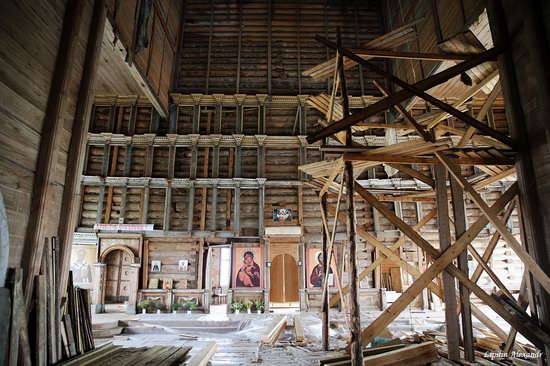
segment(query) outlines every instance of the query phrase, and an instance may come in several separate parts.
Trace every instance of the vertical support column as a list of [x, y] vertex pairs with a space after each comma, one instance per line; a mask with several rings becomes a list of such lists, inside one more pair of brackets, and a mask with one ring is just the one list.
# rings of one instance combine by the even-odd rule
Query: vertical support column
[[240, 178], [234, 178], [235, 184], [235, 189], [234, 208], [234, 212], [233, 231], [235, 231], [237, 236], [240, 236], [240, 203], [241, 189], [240, 187], [242, 179]]
[[[351, 161], [346, 161], [344, 165], [344, 175], [346, 188], [348, 225], [347, 223], [347, 233], [349, 249], [349, 275], [350, 281], [349, 300], [350, 326], [350, 345], [351, 363], [354, 365], [363, 365], [362, 337], [360, 313], [360, 308], [358, 300], [358, 280], [356, 250], [357, 252], [356, 233], [356, 217], [354, 199], [355, 187], [355, 181], [353, 171], [353, 166]], [[344, 118], [350, 115], [349, 100], [347, 89], [345, 73], [343, 65], [343, 57], [340, 51], [338, 59], [340, 82], [340, 86], [342, 98], [343, 114]], [[347, 130], [346, 139], [346, 146], [352, 147], [352, 135], [351, 128]], [[338, 26], [337, 31], [337, 43], [339, 48], [342, 48], [340, 29]]]
[[169, 119], [169, 133], [172, 134], [177, 134], [177, 130], [178, 114], [179, 106], [176, 104], [171, 104], [169, 108], [169, 114], [170, 112]]
[[113, 104], [111, 104], [109, 112], [109, 116], [107, 128], [107, 132], [109, 133], [113, 133], [115, 123], [116, 113], [116, 106], [113, 101]]
[[103, 182], [102, 185], [100, 187], [99, 197], [97, 209], [97, 217], [96, 221], [98, 224], [102, 223], [102, 215], [104, 199], [105, 191], [105, 185]]
[[132, 157], [133, 147], [131, 144], [131, 138], [129, 138], [125, 148], [125, 155], [124, 170], [124, 174], [125, 178], [130, 176], [131, 168], [131, 163]]
[[269, 314], [270, 302], [270, 284], [271, 266], [267, 266], [268, 261], [270, 264], [270, 242], [268, 238], [264, 238], [264, 254], [265, 262], [264, 264], [266, 269], [264, 278], [265, 282], [264, 299], [265, 312]]
[[149, 182], [147, 181], [146, 185], [144, 187], [143, 199], [142, 204], [141, 219], [141, 223], [143, 224], [147, 224], [148, 211], [149, 201], [149, 194], [150, 194], [149, 190], [150, 190], [149, 186]]
[[192, 133], [194, 134], [198, 134], [200, 130], [200, 101], [202, 97], [202, 94], [191, 94], [192, 97], [194, 101], [193, 122], [192, 129]]
[[168, 163], [168, 167], [167, 178], [170, 180], [174, 178], [175, 165], [176, 153], [176, 146], [177, 134], [167, 134], [167, 136], [170, 142], [169, 151]]
[[106, 275], [107, 263], [94, 263], [94, 277], [92, 297], [92, 311], [96, 314], [101, 313], [105, 311], [104, 296], [104, 290], [106, 279]]
[[191, 180], [189, 190], [188, 212], [188, 231], [191, 232], [193, 231], [194, 209], [195, 193], [195, 182]]
[[258, 236], [262, 238], [265, 234], [265, 215], [264, 211], [265, 201], [265, 185], [266, 179], [257, 179], [258, 183], [259, 183], [258, 196], [259, 207], [258, 209], [259, 231]]
[[[470, 291], [460, 282], [459, 286], [463, 341], [464, 349], [464, 358], [470, 362], [474, 362], [474, 344], [470, 300]], [[450, 181], [454, 222], [456, 238], [460, 238], [466, 230], [466, 215], [464, 203], [463, 189], [457, 181], [450, 175]], [[458, 255], [458, 268], [466, 274], [469, 279], [467, 248]]]
[[129, 121], [127, 134], [130, 136], [132, 136], [135, 132], [135, 128], [137, 116], [137, 100], [136, 103], [132, 104], [130, 114], [130, 121]]
[[266, 128], [266, 107], [265, 103], [269, 95], [265, 94], [256, 94], [256, 98], [257, 97], [259, 102], [258, 127], [258, 134], [265, 134]]
[[241, 177], [242, 151], [242, 140], [245, 136], [241, 134], [234, 134], [233, 137], [235, 141], [236, 145], [235, 152], [234, 176], [234, 177], [239, 178]]
[[210, 135], [214, 143], [213, 152], [212, 172], [211, 175], [214, 179], [219, 177], [219, 166], [220, 148], [219, 143], [221, 139], [222, 135], [218, 134], [214, 134], [216, 135]]
[[169, 181], [167, 189], [166, 187], [165, 202], [164, 210], [163, 225], [163, 230], [165, 231], [169, 231], [170, 229], [171, 203], [171, 198], [172, 192], [171, 181], [170, 183]]
[[101, 176], [104, 177], [108, 176], [110, 161], [110, 155], [111, 147], [110, 142], [111, 136], [106, 134], [104, 134], [105, 139], [106, 137], [106, 142], [104, 146], [103, 157], [101, 173]]
[[218, 179], [213, 179], [212, 182], [213, 186], [212, 189], [212, 193], [211, 214], [211, 218], [210, 231], [215, 232], [217, 228], [217, 210], [218, 184]]
[[[460, 360], [459, 343], [460, 341], [456, 302], [456, 286], [454, 277], [445, 271], [442, 273], [443, 281], [445, 308], [446, 330], [449, 360], [456, 361]], [[447, 196], [446, 171], [444, 165], [438, 164], [434, 168], [435, 172], [436, 196], [436, 201], [440, 248], [442, 252], [451, 246], [451, 241], [449, 219], [448, 201]]]
[[190, 137], [192, 144], [191, 148], [192, 150], [191, 156], [190, 175], [190, 179], [194, 180], [195, 178], [196, 180], [197, 170], [197, 164], [198, 144], [198, 140], [200, 136], [201, 135], [195, 134], [191, 135], [188, 136]]
[[255, 136], [258, 142], [258, 148], [257, 173], [257, 177], [260, 178], [265, 178], [265, 147], [264, 142], [267, 137], [266, 135], [257, 135]]
[[214, 94], [211, 96], [213, 96], [216, 102], [215, 112], [216, 116], [214, 122], [214, 127], [213, 129], [214, 133], [219, 134], [221, 133], [222, 121], [222, 103], [224, 95], [225, 94]]
[[243, 108], [244, 98], [247, 96], [244, 94], [235, 94], [235, 97], [237, 101], [236, 126], [236, 134], [243, 134], [243, 124], [244, 126], [243, 117], [244, 119], [243, 112]]
[[125, 220], [126, 201], [127, 191], [127, 187], [126, 184], [123, 188], [122, 186], [121, 196], [120, 211], [118, 224], [124, 224]]
[[[322, 313], [322, 351], [329, 351], [329, 293], [328, 289], [322, 299], [322, 305], [321, 309]], [[328, 270], [328, 234], [325, 229], [324, 224], [322, 227], [322, 247], [323, 269], [323, 276]], [[328, 217], [327, 214], [327, 201], [326, 194], [324, 194], [321, 199], [321, 208], [324, 214], [324, 217]]]
[[[544, 225], [539, 205], [540, 199], [536, 187], [533, 183], [535, 175], [533, 162], [528, 148], [523, 151], [519, 151], [515, 158], [519, 188], [519, 198], [521, 213], [525, 229], [526, 247], [529, 253], [542, 268], [549, 268], [549, 259], [545, 246], [536, 244], [545, 242]], [[511, 50], [510, 47], [497, 57], [502, 88], [502, 93], [506, 102], [506, 114], [511, 136], [525, 145], [529, 144], [523, 108], [520, 95], [520, 91]], [[488, 0], [487, 5], [487, 12], [492, 35], [495, 45], [511, 45], [510, 38], [502, 2], [495, 0]], [[550, 296], [535, 280], [529, 282], [534, 284], [531, 289], [537, 302], [536, 306], [539, 320], [542, 324], [548, 326], [550, 322]], [[526, 27], [528, 41], [530, 50], [533, 44], [529, 38], [531, 24]], [[546, 354], [550, 354], [550, 345], [545, 347]], [[535, 58], [535, 72], [539, 62]], [[546, 80], [540, 80], [542, 84]], [[532, 6], [530, 2], [527, 6]], [[530, 9], [525, 12], [530, 13]]]
[[152, 177], [153, 163], [154, 146], [153, 145], [154, 139], [156, 135], [152, 134], [147, 134], [147, 144], [148, 142], [147, 149], [147, 156], [145, 168], [145, 176], [148, 177]]
[[155, 134], [158, 132], [159, 128], [160, 116], [156, 109], [153, 106], [152, 109], [152, 113], [151, 122], [149, 130], [150, 133]]

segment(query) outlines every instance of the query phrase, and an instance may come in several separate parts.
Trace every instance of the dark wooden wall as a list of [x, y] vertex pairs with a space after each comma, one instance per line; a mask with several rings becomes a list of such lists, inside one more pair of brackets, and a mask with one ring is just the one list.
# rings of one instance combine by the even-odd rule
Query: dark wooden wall
[[[334, 40], [336, 27], [340, 25], [344, 46], [355, 47], [365, 43], [383, 33], [379, 1], [330, 1], [300, 0], [211, 1], [191, 0], [186, 4], [183, 31], [183, 49], [179, 73], [178, 91], [184, 93], [244, 93], [248, 94], [265, 93], [272, 95], [316, 94], [328, 88], [327, 82], [302, 76], [301, 72], [335, 55], [313, 39], [317, 34]], [[370, 72], [361, 73], [358, 67], [348, 72], [348, 88], [351, 95], [370, 95], [379, 93], [368, 80], [378, 77]]]
[[[28, 0], [3, 2], [0, 14], [0, 48], [2, 52], [0, 63], [0, 155], [0, 186], [7, 210], [10, 236], [10, 267], [21, 267], [21, 258], [26, 239], [28, 224], [31, 212], [31, 201], [39, 157], [40, 144], [46, 143], [42, 138], [44, 132], [43, 127], [61, 34], [66, 5], [62, 0], [45, 2]], [[84, 1], [80, 29], [77, 36], [77, 45], [73, 61], [73, 71], [69, 78], [69, 88], [61, 107], [60, 116], [62, 127], [55, 137], [53, 153], [56, 161], [46, 200], [48, 215], [43, 222], [42, 233], [46, 236], [56, 236], [61, 212], [61, 202], [64, 189], [66, 168], [76, 105], [76, 99], [80, 84], [94, 1]]]

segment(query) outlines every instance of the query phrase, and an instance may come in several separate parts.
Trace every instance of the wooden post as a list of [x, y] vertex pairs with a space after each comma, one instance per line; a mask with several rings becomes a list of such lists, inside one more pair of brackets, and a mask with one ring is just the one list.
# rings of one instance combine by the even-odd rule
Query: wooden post
[[[537, 263], [543, 268], [549, 269], [549, 260], [545, 246], [538, 245], [545, 242], [543, 218], [539, 205], [540, 199], [536, 187], [533, 183], [535, 179], [534, 166], [529, 149], [524, 149], [515, 156], [518, 182], [520, 190], [520, 207], [525, 229], [526, 247]], [[515, 70], [512, 54], [509, 49], [497, 58], [502, 86], [502, 93], [506, 102], [506, 114], [511, 136], [528, 145], [526, 126], [518, 82]], [[488, 0], [487, 5], [487, 10], [492, 36], [495, 44], [511, 44], [510, 36], [508, 31], [502, 3], [496, 0]], [[538, 300], [539, 320], [546, 325], [550, 324], [550, 296], [539, 283], [535, 283], [531, 289], [535, 294], [534, 298]], [[546, 349], [547, 355], [550, 351], [550, 345]]]
[[[30, 307], [33, 288], [34, 277], [38, 274], [43, 250], [43, 240], [52, 230], [56, 230], [58, 223], [55, 219], [55, 214], [58, 214], [56, 206], [61, 199], [53, 197], [57, 179], [55, 175], [61, 150], [60, 138], [65, 120], [62, 116], [68, 101], [69, 87], [75, 63], [72, 60], [77, 49], [79, 31], [83, 12], [84, 2], [68, 2], [66, 6], [53, 75], [44, 119], [33, 188], [29, 221], [27, 227], [27, 233], [22, 258], [22, 262], [24, 281], [23, 288], [27, 309]], [[56, 227], [51, 228], [52, 224]]]
[[[329, 349], [329, 291], [325, 291], [322, 300], [322, 351], [328, 351]], [[323, 249], [322, 247], [323, 255], [323, 276], [328, 270], [328, 249], [327, 245], [328, 239], [328, 233], [325, 229], [323, 224], [322, 228], [323, 242]], [[327, 198], [325, 193], [321, 199], [321, 207], [324, 213], [324, 217], [327, 217]]]
[[[360, 309], [358, 299], [357, 262], [356, 253], [357, 249], [356, 240], [356, 223], [354, 197], [355, 191], [355, 181], [353, 171], [353, 163], [347, 160], [344, 165], [344, 173], [346, 185], [347, 207], [348, 224], [347, 227], [347, 235], [349, 251], [349, 259], [350, 297], [349, 301], [350, 325], [350, 347], [352, 365], [363, 365], [362, 338], [361, 328]], [[343, 113], [344, 118], [350, 116], [349, 101], [347, 90], [343, 58], [341, 52], [338, 59], [340, 82], [340, 88], [342, 97]], [[352, 138], [351, 129], [348, 129], [346, 136], [346, 146], [352, 147]], [[338, 46], [342, 47], [341, 40], [340, 29], [338, 26], [337, 31], [337, 38]]]
[[[460, 359], [459, 342], [460, 344], [459, 329], [456, 306], [456, 286], [455, 281], [451, 274], [443, 271], [443, 279], [445, 308], [446, 330], [449, 360], [456, 361]], [[449, 215], [447, 199], [446, 172], [444, 167], [439, 164], [434, 167], [435, 172], [436, 192], [436, 200], [438, 224], [440, 248], [442, 252], [451, 246], [451, 241], [449, 221]]]
[[[65, 180], [65, 188], [63, 192], [61, 207], [65, 208], [61, 212], [58, 230], [58, 235], [60, 242], [60, 268], [59, 289], [66, 289], [72, 243], [73, 233], [77, 225], [80, 206], [81, 185], [80, 175], [83, 170], [84, 159], [87, 143], [87, 133], [89, 128], [92, 107], [91, 98], [92, 85], [95, 79], [104, 31], [106, 9], [104, 0], [96, 0], [94, 6], [82, 74], [82, 78], [79, 90], [68, 156]], [[59, 291], [59, 297], [64, 296], [65, 290]]]
[[47, 340], [47, 332], [46, 328], [47, 322], [46, 307], [46, 280], [45, 275], [38, 275], [35, 280], [36, 298], [36, 345], [35, 362], [37, 366], [46, 366], [47, 364], [46, 344]]
[[[474, 362], [474, 343], [470, 301], [470, 291], [461, 283], [459, 286], [463, 341], [464, 349], [464, 358], [470, 362]], [[461, 187], [455, 179], [451, 177], [450, 180], [453, 214], [456, 238], [459, 238], [466, 230], [466, 213], [464, 203], [463, 191]], [[458, 268], [468, 276], [468, 257], [466, 249], [458, 257]]]

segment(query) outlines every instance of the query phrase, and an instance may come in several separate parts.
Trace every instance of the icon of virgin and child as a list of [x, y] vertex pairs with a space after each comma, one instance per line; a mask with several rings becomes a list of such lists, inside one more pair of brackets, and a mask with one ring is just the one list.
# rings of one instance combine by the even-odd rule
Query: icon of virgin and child
[[245, 251], [243, 255], [243, 263], [237, 273], [236, 278], [236, 287], [248, 287], [252, 288], [261, 286], [261, 275], [260, 266], [255, 262], [254, 257], [254, 253], [251, 251]]

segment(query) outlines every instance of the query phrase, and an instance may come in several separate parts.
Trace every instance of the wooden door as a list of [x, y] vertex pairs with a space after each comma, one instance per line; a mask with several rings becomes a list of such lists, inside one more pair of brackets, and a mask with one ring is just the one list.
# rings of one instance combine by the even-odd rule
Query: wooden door
[[130, 268], [131, 258], [127, 251], [117, 250], [109, 254], [107, 261], [107, 272], [105, 292], [105, 301], [113, 303], [122, 303], [128, 300], [130, 294], [131, 280], [130, 276], [131, 272]]
[[298, 267], [294, 258], [289, 254], [280, 254], [273, 258], [270, 275], [270, 302], [294, 302], [299, 301], [299, 288]]

